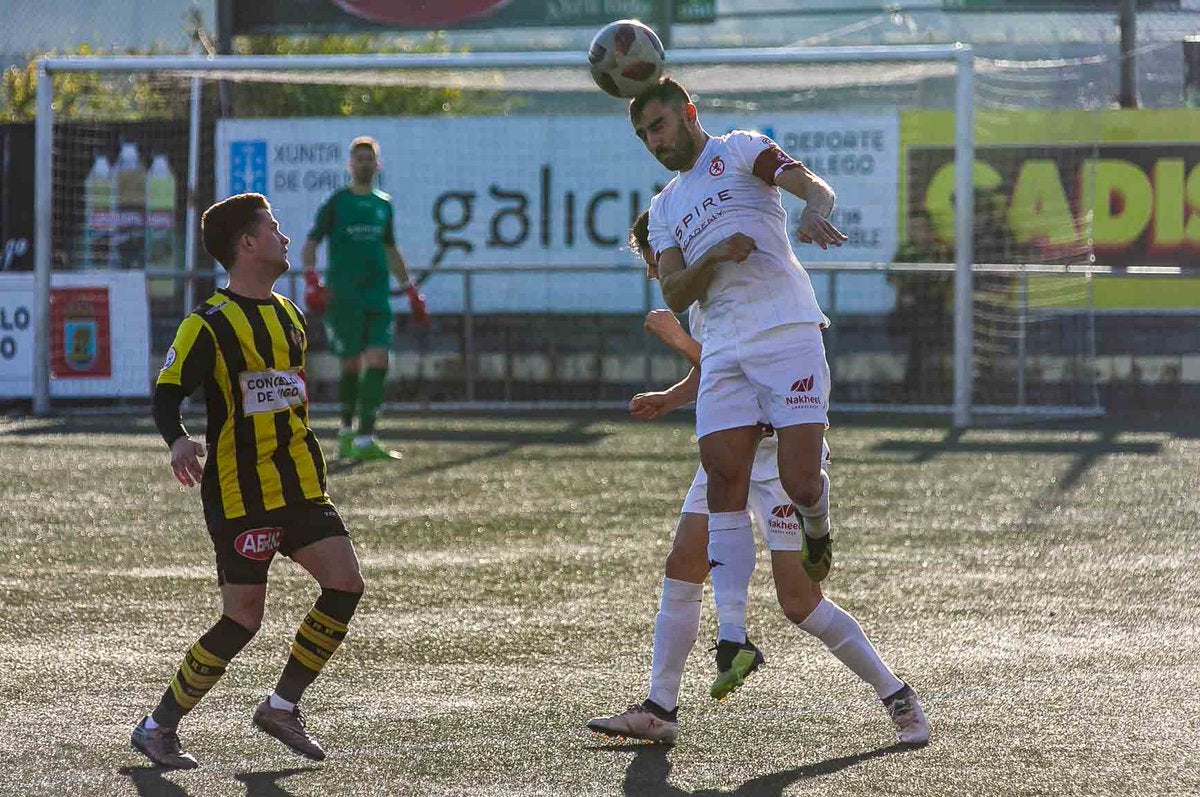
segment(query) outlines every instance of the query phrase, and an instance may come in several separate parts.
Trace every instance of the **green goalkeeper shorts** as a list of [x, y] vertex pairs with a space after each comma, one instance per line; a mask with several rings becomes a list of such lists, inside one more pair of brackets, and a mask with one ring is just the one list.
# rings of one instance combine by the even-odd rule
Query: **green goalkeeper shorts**
[[393, 315], [391, 310], [374, 307], [366, 308], [361, 303], [349, 301], [339, 302], [335, 300], [330, 301], [324, 316], [324, 322], [328, 333], [331, 351], [340, 358], [355, 358], [370, 348], [381, 348], [390, 349], [393, 329]]

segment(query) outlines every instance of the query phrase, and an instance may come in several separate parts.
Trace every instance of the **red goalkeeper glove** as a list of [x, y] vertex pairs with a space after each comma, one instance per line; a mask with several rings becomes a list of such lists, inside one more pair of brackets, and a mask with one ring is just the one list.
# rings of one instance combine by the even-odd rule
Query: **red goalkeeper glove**
[[305, 284], [304, 295], [304, 304], [309, 315], [316, 317], [324, 314], [327, 307], [328, 291], [321, 283], [319, 276], [315, 270], [305, 270], [304, 275]]
[[429, 325], [429, 314], [426, 305], [425, 296], [419, 292], [418, 286], [414, 283], [410, 282], [404, 289], [408, 297], [413, 323], [418, 326], [424, 327]]

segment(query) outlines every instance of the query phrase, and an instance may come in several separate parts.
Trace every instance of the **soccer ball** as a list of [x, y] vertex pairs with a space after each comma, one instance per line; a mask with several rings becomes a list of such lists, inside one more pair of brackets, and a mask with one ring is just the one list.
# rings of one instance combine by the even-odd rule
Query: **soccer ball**
[[662, 43], [651, 28], [636, 20], [618, 20], [605, 26], [594, 36], [589, 47], [588, 56], [591, 75], [597, 86], [613, 97], [632, 98], [652, 85], [662, 74], [665, 56]]

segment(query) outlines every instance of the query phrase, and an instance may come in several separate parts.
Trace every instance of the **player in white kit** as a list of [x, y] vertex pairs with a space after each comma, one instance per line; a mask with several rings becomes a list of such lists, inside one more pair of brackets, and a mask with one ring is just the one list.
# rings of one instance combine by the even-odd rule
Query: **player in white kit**
[[[786, 616], [803, 631], [821, 640], [831, 653], [876, 690], [895, 725], [900, 742], [920, 744], [928, 740], [928, 726], [918, 699], [880, 658], [855, 618], [823, 595], [820, 586], [806, 575], [801, 558], [800, 526], [792, 504], [779, 479], [774, 438], [763, 436], [753, 463], [748, 498], [754, 522], [770, 550], [778, 601]], [[709, 570], [706, 554], [709, 515], [706, 497], [706, 472], [699, 468], [684, 501], [666, 568], [655, 625], [650, 688], [647, 699], [616, 715], [593, 718], [587, 726], [598, 733], [672, 744], [678, 735], [678, 700], [684, 664], [698, 636], [703, 582]], [[666, 391], [638, 394], [630, 404], [633, 416], [651, 420], [696, 399], [702, 350], [700, 343], [683, 331], [673, 313], [656, 309], [646, 319], [647, 329], [694, 364], [689, 376]], [[745, 579], [734, 592], [717, 596], [719, 623], [745, 630], [747, 593], [755, 555], [752, 537], [748, 549], [737, 553], [749, 556]], [[725, 697], [762, 663], [762, 655], [754, 648], [746, 668], [722, 667], [712, 688], [713, 698]], [[645, 259], [649, 279], [657, 277], [657, 267], [646, 237], [646, 214], [642, 214], [631, 232], [629, 245]], [[726, 238], [706, 253], [705, 258], [737, 256], [737, 243]], [[689, 308], [689, 326], [693, 336], [703, 337], [703, 313], [698, 303]], [[822, 463], [828, 463], [828, 448], [823, 446]]]
[[[830, 186], [784, 153], [767, 137], [743, 130], [712, 138], [702, 129], [687, 91], [673, 79], [665, 78], [631, 102], [629, 112], [634, 131], [661, 164], [678, 172], [650, 204], [649, 238], [665, 300], [678, 313], [699, 300], [705, 314], [700, 385], [695, 409], [702, 464], [708, 475], [709, 559], [725, 565], [712, 571], [713, 587], [719, 605], [744, 579], [752, 530], [747, 505], [752, 461], [759, 441], [757, 422], [764, 421], [777, 429], [779, 478], [800, 518], [803, 567], [815, 583], [825, 579], [830, 567], [828, 478], [821, 466], [821, 448], [827, 421], [829, 378], [820, 328], [828, 322], [817, 303], [809, 278], [793, 254], [779, 186], [807, 201], [798, 226], [799, 239], [827, 247], [847, 240], [827, 219], [836, 199]], [[756, 654], [740, 629], [723, 623], [718, 634], [718, 646], [741, 647], [743, 663]], [[706, 257], [710, 250], [726, 239], [734, 244], [730, 258]]]

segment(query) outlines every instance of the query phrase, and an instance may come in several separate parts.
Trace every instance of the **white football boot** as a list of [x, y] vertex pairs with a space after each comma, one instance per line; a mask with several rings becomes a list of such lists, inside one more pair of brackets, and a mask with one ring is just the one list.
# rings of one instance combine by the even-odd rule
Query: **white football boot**
[[900, 691], [884, 700], [885, 707], [896, 728], [899, 744], [922, 745], [928, 743], [930, 735], [929, 725], [916, 693], [906, 684]]
[[621, 713], [611, 716], [593, 718], [587, 722], [588, 729], [607, 736], [643, 740], [658, 744], [673, 745], [678, 735], [677, 709], [667, 712], [648, 700], [643, 703], [631, 705]]

